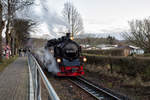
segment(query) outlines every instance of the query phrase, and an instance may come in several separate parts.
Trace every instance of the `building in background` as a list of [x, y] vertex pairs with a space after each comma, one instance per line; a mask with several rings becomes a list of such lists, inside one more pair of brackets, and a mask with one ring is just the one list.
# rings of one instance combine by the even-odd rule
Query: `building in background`
[[138, 47], [130, 45], [120, 45], [122, 46], [116, 45], [110, 45], [106, 44], [105, 46], [105, 44], [101, 44], [101, 45], [94, 46], [90, 46], [84, 47], [84, 50], [97, 50], [97, 53], [101, 55], [114, 56], [131, 56], [135, 54], [141, 55], [139, 54], [144, 54], [144, 50]]

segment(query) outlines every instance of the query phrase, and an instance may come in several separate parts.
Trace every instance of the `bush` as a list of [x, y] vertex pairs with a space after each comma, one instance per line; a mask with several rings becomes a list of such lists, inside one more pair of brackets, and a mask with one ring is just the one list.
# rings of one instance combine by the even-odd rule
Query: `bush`
[[4, 70], [5, 68], [6, 67], [15, 60], [16, 60], [18, 56], [15, 56], [9, 59], [4, 59], [0, 64], [0, 72]]
[[101, 56], [90, 54], [84, 54], [87, 58], [88, 59], [87, 62], [89, 64], [93, 64], [103, 66], [105, 66], [109, 64], [112, 68], [112, 70], [111, 68], [112, 72], [114, 71], [118, 73], [120, 73], [124, 75], [134, 76], [135, 77], [139, 74], [145, 79], [150, 79], [149, 77], [150, 73], [150, 58], [138, 57], [119, 57], [105, 56]]
[[150, 53], [145, 53], [147, 54], [139, 54], [138, 56], [138, 54], [135, 56], [144, 57], [150, 57]]
[[123, 56], [124, 54], [124, 53], [123, 49], [112, 49], [110, 50], [84, 50], [83, 53], [93, 54], [100, 55], [106, 55], [109, 56], [107, 55], [116, 56]]

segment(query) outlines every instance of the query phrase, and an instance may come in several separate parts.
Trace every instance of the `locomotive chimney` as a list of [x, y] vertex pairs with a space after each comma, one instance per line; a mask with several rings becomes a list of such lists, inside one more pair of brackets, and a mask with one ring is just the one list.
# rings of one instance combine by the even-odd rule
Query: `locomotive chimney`
[[66, 33], [66, 37], [70, 38], [70, 33]]

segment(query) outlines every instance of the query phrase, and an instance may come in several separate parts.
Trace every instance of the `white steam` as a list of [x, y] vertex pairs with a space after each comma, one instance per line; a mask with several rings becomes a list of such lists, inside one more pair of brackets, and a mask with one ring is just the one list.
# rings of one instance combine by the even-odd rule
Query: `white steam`
[[[37, 33], [45, 34], [46, 33], [51, 34], [49, 35], [53, 37], [51, 38], [56, 38], [62, 36], [60, 35], [64, 35], [61, 33], [66, 33], [68, 31], [69, 25], [65, 22], [63, 17], [57, 13], [54, 7], [53, 6], [52, 2], [51, 1], [53, 0], [35, 0], [35, 4], [33, 5], [29, 8], [23, 11], [22, 13], [18, 12], [18, 16], [21, 18], [31, 19], [39, 23]], [[40, 32], [43, 30], [48, 30], [48, 32], [42, 31], [44, 32]], [[42, 24], [46, 25], [46, 27], [43, 27]]]
[[68, 26], [64, 21], [62, 17], [58, 15], [58, 14], [55, 10], [51, 5], [52, 5], [50, 1], [52, 0], [40, 0], [40, 4], [42, 16], [41, 16], [43, 21], [46, 22], [46, 23], [48, 26], [50, 33], [56, 36], [57, 35], [59, 35], [54, 32], [55, 27], [56, 28], [59, 28], [61, 26], [65, 28], [66, 27], [67, 29]]
[[43, 68], [44, 66], [48, 71], [49, 72], [53, 73], [54, 74], [58, 73], [59, 72], [61, 71], [58, 69], [58, 64], [57, 66], [56, 61], [52, 54], [46, 49], [42, 48], [41, 48], [37, 50], [36, 49], [36, 54], [38, 58], [38, 60], [39, 58], [42, 63], [43, 64], [44, 64]]

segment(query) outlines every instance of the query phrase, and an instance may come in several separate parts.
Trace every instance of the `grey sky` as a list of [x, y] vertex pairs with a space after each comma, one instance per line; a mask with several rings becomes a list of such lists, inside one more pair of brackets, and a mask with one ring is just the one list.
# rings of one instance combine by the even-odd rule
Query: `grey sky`
[[[78, 10], [82, 17], [83, 18], [84, 28], [85, 33], [101, 33], [109, 35], [109, 34], [113, 36], [121, 38], [120, 34], [118, 33], [125, 31], [127, 31], [129, 29], [128, 25], [128, 21], [130, 21], [134, 19], [141, 19], [146, 18], [150, 16], [150, 0], [36, 0], [36, 3], [40, 6], [35, 6], [34, 13], [31, 14], [33, 18], [36, 18], [42, 22], [42, 24], [39, 29], [43, 30], [36, 33], [38, 37], [40, 33], [41, 37], [44, 34], [50, 34], [50, 36], [55, 38], [56, 37], [61, 36], [59, 32], [65, 32], [67, 31], [62, 28], [64, 25], [66, 28], [66, 25], [64, 24], [61, 16], [64, 5], [65, 2], [69, 1], [73, 2], [73, 3]], [[44, 7], [46, 7], [46, 11], [45, 9]], [[31, 12], [33, 12], [32, 9]], [[32, 34], [35, 35], [35, 33]]]
[[[113, 32], [119, 32], [128, 29], [128, 21], [132, 20], [133, 19], [140, 19], [145, 18], [150, 16], [150, 0], [72, 0], [75, 6], [81, 14], [83, 18], [85, 30], [85, 32]], [[62, 11], [64, 2], [69, 1], [67, 0], [51, 0], [50, 5], [54, 7], [59, 14], [61, 14], [61, 9]]]

